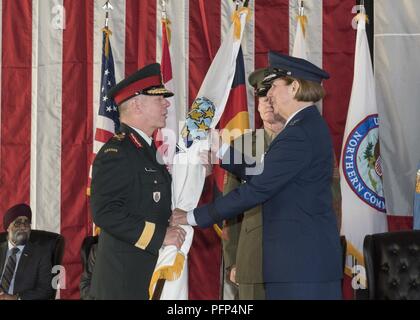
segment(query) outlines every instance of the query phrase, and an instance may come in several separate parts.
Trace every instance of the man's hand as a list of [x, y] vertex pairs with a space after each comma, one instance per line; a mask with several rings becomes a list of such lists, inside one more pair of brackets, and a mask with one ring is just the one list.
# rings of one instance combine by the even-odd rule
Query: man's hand
[[188, 225], [187, 217], [187, 213], [184, 211], [180, 209], [177, 208], [173, 210], [172, 215], [170, 218], [170, 224], [171, 226], [182, 225]]
[[236, 285], [238, 285], [238, 283], [236, 281], [236, 266], [234, 265], [230, 268], [229, 273], [229, 281]]
[[4, 293], [0, 288], [0, 300], [16, 300], [18, 299], [17, 295], [11, 295]]
[[167, 230], [163, 243], [164, 246], [172, 245], [176, 246], [178, 250], [181, 248], [185, 240], [186, 232], [182, 227], [176, 226], [171, 226], [167, 228]]

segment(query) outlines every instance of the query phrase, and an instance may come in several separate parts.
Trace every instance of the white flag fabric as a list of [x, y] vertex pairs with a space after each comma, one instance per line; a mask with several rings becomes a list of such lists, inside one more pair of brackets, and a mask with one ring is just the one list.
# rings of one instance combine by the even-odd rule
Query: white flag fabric
[[304, 16], [298, 16], [296, 20], [296, 32], [295, 39], [293, 47], [292, 56], [307, 60], [308, 60], [308, 53], [306, 41], [305, 36], [305, 30], [307, 21], [307, 17], [303, 15]]
[[[186, 238], [180, 250], [177, 250], [175, 245], [165, 246], [160, 249], [157, 263], [149, 287], [149, 297], [152, 298], [156, 284], [159, 279], [165, 279], [165, 283], [160, 296], [160, 300], [188, 300], [188, 253], [192, 243], [194, 231], [191, 226], [181, 226], [186, 232]], [[176, 139], [178, 132], [175, 103], [174, 97], [169, 97], [171, 105], [168, 109], [166, 127], [159, 131], [157, 135], [158, 152], [162, 154], [162, 159], [169, 169], [172, 167], [172, 163], [176, 147]], [[172, 66], [169, 46], [168, 31], [169, 20], [163, 18], [162, 25], [162, 61], [161, 65], [162, 71], [162, 77], [166, 87], [174, 92], [174, 83], [172, 75]]]
[[[375, 87], [372, 67], [365, 27], [365, 14], [358, 14], [358, 21], [353, 85], [343, 142], [342, 155], [340, 166], [340, 178], [342, 197], [342, 228], [341, 233], [346, 236], [348, 247], [347, 253], [352, 255], [356, 259], [358, 264], [363, 264], [363, 243], [365, 235], [387, 231], [387, 225], [384, 194], [382, 186], [382, 177], [378, 130], [379, 123], [375, 92]], [[346, 273], [351, 276], [351, 270], [346, 268]]]
[[[205, 151], [209, 149], [209, 142], [207, 139], [208, 130], [216, 127], [224, 110], [231, 88], [236, 68], [236, 61], [239, 50], [248, 13], [248, 9], [243, 8], [237, 14], [237, 20], [231, 26], [227, 35], [217, 53], [208, 71], [196, 98], [185, 122], [178, 141], [178, 151], [174, 158], [173, 171], [172, 196], [172, 204], [174, 208], [179, 208], [186, 211], [194, 209], [198, 204], [203, 188], [205, 180], [205, 169], [200, 163], [200, 152]], [[240, 23], [240, 30], [238, 30], [238, 23]]]
[[159, 279], [164, 279], [166, 280], [160, 296], [160, 300], [188, 300], [188, 265], [187, 256], [191, 246], [194, 232], [192, 226], [181, 226], [186, 232], [186, 238], [180, 250], [177, 250], [176, 246], [173, 245], [164, 247], [159, 250], [159, 256], [149, 287], [149, 297], [152, 298], [156, 284]]
[[387, 206], [388, 224], [390, 231], [411, 229], [413, 212], [415, 181], [417, 165], [420, 160], [420, 127], [419, 123], [420, 115], [420, 108], [419, 104], [420, 96], [420, 60], [418, 56], [420, 49], [420, 19], [413, 19], [412, 13], [420, 11], [420, 1], [416, 0], [399, 1], [387, 0], [375, 1], [374, 11], [375, 15], [375, 75], [381, 127], [380, 132], [381, 152], [383, 160], [384, 188]]

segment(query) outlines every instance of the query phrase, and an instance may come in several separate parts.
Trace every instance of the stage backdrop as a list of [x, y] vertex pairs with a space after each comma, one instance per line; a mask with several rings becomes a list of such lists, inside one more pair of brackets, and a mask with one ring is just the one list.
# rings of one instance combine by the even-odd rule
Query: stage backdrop
[[[62, 293], [62, 298], [79, 298], [78, 287], [81, 272], [80, 249], [84, 237], [92, 233], [92, 223], [89, 212], [89, 201], [86, 192], [100, 88], [102, 30], [104, 23], [103, 0], [0, 0], [1, 105], [0, 202], [0, 218], [8, 207], [20, 202], [29, 202], [33, 210], [33, 227], [63, 234], [66, 240], [64, 263], [67, 275], [66, 288]], [[323, 102], [323, 115], [329, 124], [337, 157], [340, 151], [352, 81], [355, 36], [356, 32], [351, 27], [353, 0], [314, 0], [304, 1], [308, 18], [307, 35], [310, 60], [327, 70], [332, 76], [324, 85], [328, 93]], [[231, 0], [168, 0], [168, 17], [171, 21], [171, 53], [176, 94], [177, 113], [180, 118], [184, 116], [197, 92], [230, 22], [233, 5]], [[148, 63], [161, 60], [161, 6], [159, 0], [112, 0], [114, 8], [110, 16], [111, 37], [117, 81]], [[252, 13], [245, 32], [245, 38], [242, 45], [247, 76], [256, 68], [266, 66], [268, 49], [288, 53], [294, 39], [298, 0], [251, 0], [249, 6]], [[213, 229], [197, 230], [190, 258], [190, 299], [218, 299], [220, 292], [220, 242]], [[252, 125], [260, 126], [260, 119], [255, 119], [253, 91], [248, 87], [249, 111]], [[207, 42], [204, 30], [206, 25], [209, 37]]]

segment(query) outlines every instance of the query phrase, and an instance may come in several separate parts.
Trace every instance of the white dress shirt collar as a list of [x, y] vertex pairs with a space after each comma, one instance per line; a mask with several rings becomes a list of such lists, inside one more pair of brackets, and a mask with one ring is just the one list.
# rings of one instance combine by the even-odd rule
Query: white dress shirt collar
[[[9, 251], [15, 247], [9, 240], [8, 243], [8, 249]], [[26, 245], [19, 245], [21, 246], [16, 246], [20, 251], [21, 252], [22, 252], [25, 246]]]
[[153, 139], [150, 137], [145, 133], [141, 130], [137, 128], [129, 126], [131, 127], [129, 128], [131, 128], [137, 132], [146, 142], [149, 146], [151, 146]]

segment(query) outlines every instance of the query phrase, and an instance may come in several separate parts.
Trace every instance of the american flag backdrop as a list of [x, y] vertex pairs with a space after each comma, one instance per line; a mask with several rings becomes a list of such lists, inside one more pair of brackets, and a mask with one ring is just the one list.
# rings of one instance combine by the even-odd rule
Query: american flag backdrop
[[[61, 298], [79, 298], [78, 288], [81, 271], [80, 250], [83, 239], [93, 232], [87, 192], [96, 121], [100, 104], [103, 29], [105, 19], [104, 0], [0, 0], [0, 79], [1, 83], [0, 142], [0, 218], [8, 207], [20, 202], [29, 202], [33, 211], [33, 228], [61, 233], [67, 239], [63, 264], [66, 269], [66, 289], [61, 291]], [[181, 120], [197, 94], [209, 66], [230, 24], [234, 4], [233, 0], [167, 0], [167, 15], [171, 22], [171, 53], [173, 77], [176, 91], [177, 116]], [[355, 30], [351, 28], [353, 0], [308, 0], [304, 2], [308, 22], [306, 33], [308, 44], [309, 59], [328, 71], [332, 78], [325, 83], [327, 95], [323, 102], [323, 114], [330, 127], [337, 157], [340, 151], [353, 77]], [[116, 82], [148, 63], [161, 61], [161, 0], [111, 0], [114, 9], [110, 14], [109, 26], [113, 33], [111, 39]], [[251, 12], [242, 44], [246, 76], [256, 68], [266, 66], [268, 49], [288, 53], [293, 44], [298, 10], [298, 0], [250, 0], [249, 5]], [[190, 299], [218, 299], [220, 292], [220, 241], [213, 229], [196, 232], [190, 258]], [[261, 122], [255, 118], [253, 89], [247, 86], [248, 108], [252, 125], [258, 127]]]

